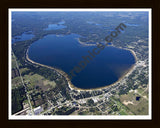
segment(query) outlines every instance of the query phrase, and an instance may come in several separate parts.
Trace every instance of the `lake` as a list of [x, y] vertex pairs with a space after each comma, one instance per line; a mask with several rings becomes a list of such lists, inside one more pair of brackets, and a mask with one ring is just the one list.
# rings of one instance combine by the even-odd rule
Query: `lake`
[[47, 31], [52, 30], [57, 30], [65, 28], [66, 28], [68, 27], [64, 25], [65, 23], [65, 21], [61, 21], [56, 24], [49, 24], [48, 27], [43, 30], [49, 30]]
[[[135, 59], [133, 55], [130, 51], [109, 46], [104, 49], [103, 49], [100, 54], [99, 54], [88, 63], [86, 67], [79, 73], [78, 72], [74, 78], [73, 76], [72, 82], [76, 87], [84, 89], [88, 89], [97, 88], [112, 84], [118, 80], [127, 70], [131, 68], [134, 63], [135, 65]], [[30, 46], [28, 54], [30, 59], [31, 59], [36, 62], [46, 65], [59, 68], [69, 74], [72, 69], [81, 61], [83, 60], [81, 56], [86, 56], [88, 55], [88, 51], [92, 51], [96, 46], [85, 46], [80, 44], [77, 39], [81, 36], [76, 34], [75, 34], [72, 34], [68, 35], [48, 35], [41, 39], [35, 42]]]
[[12, 43], [14, 43], [20, 41], [24, 41], [32, 39], [34, 36], [31, 32], [26, 32], [22, 33], [22, 34], [18, 36], [14, 36], [12, 39]]

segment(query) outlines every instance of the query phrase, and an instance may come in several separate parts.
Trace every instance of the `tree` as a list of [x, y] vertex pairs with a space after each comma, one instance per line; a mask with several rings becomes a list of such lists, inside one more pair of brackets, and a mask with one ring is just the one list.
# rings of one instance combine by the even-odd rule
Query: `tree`
[[87, 102], [87, 103], [89, 106], [93, 106], [94, 105], [94, 101], [92, 99], [88, 99]]

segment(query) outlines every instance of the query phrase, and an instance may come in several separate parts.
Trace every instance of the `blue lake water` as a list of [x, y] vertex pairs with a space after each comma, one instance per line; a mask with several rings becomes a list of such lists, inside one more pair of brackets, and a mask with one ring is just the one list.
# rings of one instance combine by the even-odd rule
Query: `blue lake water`
[[96, 23], [91, 21], [87, 21], [88, 24], [100, 26], [101, 24]]
[[[85, 89], [96, 88], [104, 86], [109, 85], [117, 81], [127, 70], [131, 68], [131, 66], [135, 63], [135, 59], [131, 52], [127, 50], [117, 48], [110, 46], [109, 46], [104, 49], [90, 61], [87, 65], [81, 72], [77, 73], [75, 77], [73, 77], [72, 82], [76, 87]], [[80, 44], [77, 40], [80, 36], [76, 34], [72, 34], [70, 35], [58, 35], [60, 36], [52, 35], [48, 35], [41, 39], [33, 43], [29, 49], [29, 58], [36, 62], [47, 65], [59, 68], [69, 74], [72, 69], [76, 66], [77, 66], [79, 62], [83, 60], [82, 56], [86, 56], [89, 55], [88, 51], [92, 52], [95, 47], [96, 49], [96, 46], [84, 46]]]
[[12, 43], [14, 43], [20, 41], [24, 41], [32, 39], [34, 36], [32, 33], [24, 32], [22, 35], [16, 36], [12, 38]]
[[136, 27], [140, 25], [136, 24], [132, 24], [124, 23], [128, 26], [131, 26]]
[[56, 24], [49, 24], [47, 29], [46, 27], [44, 30], [57, 30], [62, 29], [68, 27], [62, 24], [66, 23], [63, 21], [61, 21]]

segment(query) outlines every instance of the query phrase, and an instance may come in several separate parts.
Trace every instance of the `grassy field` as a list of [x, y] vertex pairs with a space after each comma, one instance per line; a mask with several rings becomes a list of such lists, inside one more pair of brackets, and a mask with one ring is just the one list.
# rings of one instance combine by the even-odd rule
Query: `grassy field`
[[[148, 115], [148, 101], [145, 97], [144, 99], [145, 94], [144, 96], [145, 93], [142, 94], [143, 90], [138, 89], [138, 90], [130, 92], [126, 95], [121, 95], [120, 97], [120, 101], [127, 107], [132, 111], [130, 112], [132, 112], [136, 115]], [[138, 100], [136, 100], [136, 97], [140, 97], [140, 99]]]
[[122, 110], [118, 113], [121, 115], [129, 115], [123, 110]]
[[119, 110], [119, 114], [122, 115], [133, 115], [133, 114], [128, 107], [127, 107], [120, 101], [121, 100], [114, 97], [112, 97], [111, 100], [114, 101], [114, 102], [117, 106]]
[[20, 71], [21, 75], [22, 73], [23, 72], [30, 70], [27, 68], [21, 68]]
[[31, 88], [35, 88], [35, 86], [37, 86], [43, 90], [44, 91], [46, 91], [52, 88], [56, 87], [56, 85], [55, 81], [50, 81], [44, 78], [44, 77], [37, 74], [31, 75], [30, 73], [29, 75], [25, 75], [23, 78], [25, 82], [26, 81], [28, 84], [29, 82], [28, 86], [31, 90]]
[[12, 89], [14, 89], [14, 88], [22, 85], [21, 78], [19, 77], [14, 77], [16, 78], [12, 79]]

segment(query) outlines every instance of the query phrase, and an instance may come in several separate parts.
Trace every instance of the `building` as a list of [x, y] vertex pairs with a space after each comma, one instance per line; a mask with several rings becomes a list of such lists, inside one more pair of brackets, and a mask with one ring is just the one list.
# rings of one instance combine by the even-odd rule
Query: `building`
[[39, 115], [43, 110], [44, 109], [40, 106], [39, 106], [34, 109], [34, 113], [35, 115]]

